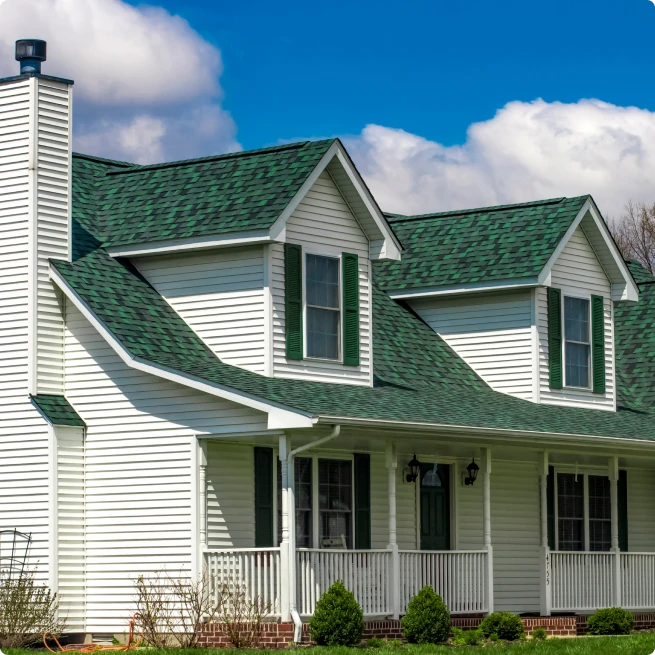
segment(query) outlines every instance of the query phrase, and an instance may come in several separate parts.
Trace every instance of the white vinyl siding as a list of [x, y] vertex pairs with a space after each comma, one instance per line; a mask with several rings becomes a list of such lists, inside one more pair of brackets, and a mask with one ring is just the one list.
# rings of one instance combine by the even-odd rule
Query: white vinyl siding
[[265, 341], [264, 262], [263, 247], [255, 247], [217, 250], [211, 253], [189, 253], [173, 256], [165, 256], [135, 259], [134, 263], [142, 274], [170, 304], [222, 361], [259, 373], [265, 373]]
[[531, 296], [529, 292], [508, 292], [500, 294], [449, 299], [428, 298], [411, 301], [411, 306], [419, 315], [428, 324], [495, 390], [526, 399], [533, 399], [533, 353]]
[[37, 383], [38, 393], [64, 394], [64, 365], [63, 361], [64, 337], [64, 324], [61, 295], [49, 278], [49, 258], [67, 260], [69, 256], [70, 204], [70, 102], [68, 85], [50, 80], [37, 79], [38, 106], [37, 136], [36, 210], [37, 246]]
[[29, 207], [30, 193], [29, 170], [30, 123], [29, 116], [29, 80], [0, 84], [0, 271], [0, 411], [0, 528], [17, 529], [32, 534], [31, 562], [39, 565], [38, 575], [41, 580], [46, 580], [49, 572], [48, 526], [49, 481], [48, 458], [48, 428], [45, 421], [28, 400], [29, 306]]
[[57, 464], [55, 497], [56, 501], [57, 566], [58, 570], [57, 592], [60, 600], [60, 611], [66, 616], [67, 628], [70, 632], [85, 632], [85, 549], [85, 479], [84, 432], [82, 428], [62, 427], [54, 427], [54, 437], [56, 442]]
[[651, 470], [627, 469], [628, 523], [628, 551], [635, 552], [655, 552], [655, 504], [653, 500], [655, 496], [655, 476]]
[[191, 570], [194, 539], [192, 509], [196, 491], [193, 472], [193, 450], [197, 434], [234, 434], [242, 431], [266, 429], [266, 415], [244, 407], [138, 371], [127, 366], [71, 303], [67, 302], [66, 369], [67, 397], [87, 423], [86, 453], [87, 605], [87, 631], [124, 633], [133, 603], [134, 581], [138, 575], [166, 567], [170, 571]]
[[606, 394], [595, 394], [590, 390], [564, 388], [560, 390], [549, 389], [549, 358], [548, 335], [547, 289], [542, 287], [537, 289], [536, 296], [537, 321], [539, 338], [539, 363], [540, 401], [549, 404], [589, 407], [610, 410], [615, 409], [615, 378], [612, 318], [613, 314], [610, 283], [582, 229], [578, 227], [552, 268], [551, 281], [552, 286], [562, 290], [562, 296], [577, 296], [589, 298], [592, 294], [604, 297]]
[[286, 359], [285, 335], [284, 248], [282, 244], [270, 245], [271, 263], [271, 287], [273, 310], [273, 364], [274, 376], [319, 381], [366, 385], [371, 385], [371, 330], [369, 242], [333, 180], [327, 172], [323, 172], [292, 214], [286, 224], [286, 239], [289, 243], [301, 245], [304, 254], [309, 253], [331, 256], [339, 256], [344, 252], [357, 254], [359, 259], [360, 333], [360, 367], [345, 366], [341, 363], [312, 360], [293, 361]]

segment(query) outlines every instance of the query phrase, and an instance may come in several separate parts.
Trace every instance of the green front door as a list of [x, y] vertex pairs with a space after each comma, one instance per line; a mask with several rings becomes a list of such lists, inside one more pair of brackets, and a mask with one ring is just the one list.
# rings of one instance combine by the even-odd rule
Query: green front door
[[438, 465], [435, 473], [433, 464], [421, 464], [420, 487], [420, 550], [450, 550], [450, 467], [446, 465]]

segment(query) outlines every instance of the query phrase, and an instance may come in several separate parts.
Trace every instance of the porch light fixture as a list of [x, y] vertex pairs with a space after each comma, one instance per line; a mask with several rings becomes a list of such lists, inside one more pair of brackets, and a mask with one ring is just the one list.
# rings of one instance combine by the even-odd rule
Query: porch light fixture
[[415, 454], [408, 464], [409, 470], [410, 472], [407, 474], [406, 479], [407, 482], [414, 482], [418, 479], [420, 472], [420, 463], [417, 459]]
[[468, 473], [468, 477], [466, 477], [464, 481], [467, 486], [471, 485], [472, 486], [476, 480], [479, 469], [479, 466], [475, 462], [474, 457], [472, 461], [466, 468]]

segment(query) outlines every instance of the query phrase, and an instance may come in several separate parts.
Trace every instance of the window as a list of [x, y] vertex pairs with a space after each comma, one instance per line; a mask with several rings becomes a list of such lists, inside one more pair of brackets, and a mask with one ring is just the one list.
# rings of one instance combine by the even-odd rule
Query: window
[[350, 460], [337, 460], [319, 459], [319, 525], [321, 544], [327, 539], [343, 539], [347, 548], [351, 548], [352, 504], [352, 464]]
[[[611, 515], [610, 484], [608, 476], [578, 474], [568, 473], [558, 473], [557, 482], [558, 549], [562, 551], [595, 551], [608, 552], [611, 548]], [[585, 484], [587, 493], [585, 499]]]
[[[312, 522], [312, 458], [299, 458], [294, 459], [294, 480], [296, 544], [297, 547], [306, 548], [311, 548], [313, 531]], [[281, 463], [278, 458], [277, 473], [277, 498], [278, 546], [282, 538], [282, 480]]]
[[569, 387], [590, 388], [590, 335], [589, 300], [571, 297], [564, 297], [565, 349], [565, 384]]
[[339, 259], [335, 258], [308, 254], [306, 258], [306, 311], [307, 337], [306, 341], [307, 357], [336, 360], [340, 359], [340, 324]]

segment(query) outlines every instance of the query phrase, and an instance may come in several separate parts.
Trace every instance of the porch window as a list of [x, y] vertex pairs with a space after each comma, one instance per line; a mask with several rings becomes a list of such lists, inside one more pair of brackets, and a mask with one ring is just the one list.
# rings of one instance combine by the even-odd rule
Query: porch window
[[588, 299], [584, 299], [572, 297], [564, 297], [565, 350], [565, 383], [567, 387], [589, 388], [590, 384], [590, 304]]
[[352, 462], [348, 460], [339, 460], [319, 459], [318, 463], [319, 475], [319, 532], [322, 545], [334, 544], [337, 540], [343, 540], [346, 548], [351, 548], [352, 508]]
[[[312, 458], [299, 458], [294, 459], [294, 484], [296, 531], [296, 547], [312, 548]], [[277, 473], [277, 500], [278, 546], [281, 542], [282, 538], [282, 478], [281, 463], [278, 458]]]
[[611, 549], [611, 515], [610, 484], [608, 476], [566, 473], [558, 473], [557, 478], [558, 550], [563, 551], [585, 551], [606, 552]]
[[307, 254], [306, 259], [306, 285], [307, 357], [335, 360], [340, 359], [340, 324], [339, 259], [330, 257]]

